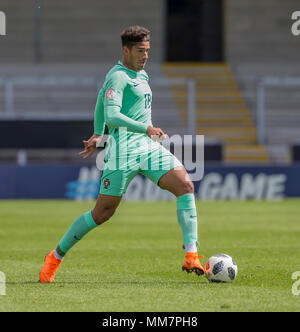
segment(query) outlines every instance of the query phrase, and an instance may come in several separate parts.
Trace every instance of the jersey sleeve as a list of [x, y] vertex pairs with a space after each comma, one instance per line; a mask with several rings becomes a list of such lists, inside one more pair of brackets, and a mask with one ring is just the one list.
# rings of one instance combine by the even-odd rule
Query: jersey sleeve
[[104, 91], [105, 90], [101, 89], [98, 95], [98, 96], [94, 112], [94, 134], [99, 135], [103, 135], [104, 133], [105, 128], [104, 113], [103, 97]]
[[122, 102], [124, 89], [125, 89], [127, 84], [127, 80], [125, 76], [122, 72], [115, 72], [110, 76], [105, 85], [104, 92], [105, 92], [104, 101], [104, 108], [107, 106], [115, 106], [121, 108], [122, 106]]
[[127, 85], [127, 79], [124, 74], [119, 72], [113, 73], [105, 85], [104, 108], [104, 120], [107, 125], [117, 128], [122, 127], [126, 127], [128, 131], [140, 133], [146, 133], [148, 126], [142, 122], [136, 121], [128, 117], [120, 112], [122, 107], [122, 103], [124, 90]]

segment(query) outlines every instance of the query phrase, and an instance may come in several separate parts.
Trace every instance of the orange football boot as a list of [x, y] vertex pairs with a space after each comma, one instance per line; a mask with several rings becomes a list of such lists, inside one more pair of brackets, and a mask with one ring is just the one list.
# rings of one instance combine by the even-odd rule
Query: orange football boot
[[60, 265], [62, 261], [62, 260], [55, 258], [54, 253], [55, 250], [53, 250], [50, 252], [45, 256], [44, 265], [40, 273], [40, 277], [39, 281], [42, 283], [50, 283], [54, 281], [55, 276], [56, 272]]
[[204, 256], [198, 256], [198, 254], [197, 252], [193, 253], [190, 252], [186, 254], [185, 260], [182, 266], [182, 270], [187, 272], [188, 273], [195, 272], [198, 276], [203, 275], [205, 271], [200, 262], [199, 258], [201, 258]]

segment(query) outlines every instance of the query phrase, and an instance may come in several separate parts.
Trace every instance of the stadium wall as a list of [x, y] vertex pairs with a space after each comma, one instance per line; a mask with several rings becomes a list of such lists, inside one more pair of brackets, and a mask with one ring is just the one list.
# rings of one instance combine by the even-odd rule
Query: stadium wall
[[300, 48], [299, 38], [295, 37], [292, 33], [291, 29], [294, 22], [291, 18], [293, 12], [299, 10], [299, 0], [267, 0], [261, 1], [257, 0], [251, 1], [229, 0], [225, 0], [225, 10], [224, 14], [225, 20], [225, 34], [224, 39], [225, 53], [225, 57], [228, 62], [233, 65], [252, 63], [268, 64], [273, 63], [279, 64], [298, 63]]
[[40, 1], [40, 8], [36, 0], [17, 1], [7, 0], [0, 0], [0, 10], [6, 13], [7, 21], [7, 34], [1, 41], [0, 63], [17, 63], [21, 64], [40, 63], [105, 63], [115, 63], [119, 58], [121, 48], [120, 39], [120, 33], [126, 27], [132, 25], [143, 25], [151, 30], [151, 58], [153, 62], [161, 63], [164, 52], [164, 36], [163, 32], [164, 1], [158, 0], [112, 0], [108, 1], [90, 0], [63, 0]]
[[[73, 164], [35, 164], [24, 166], [18, 166], [14, 164], [1, 164], [0, 169], [0, 199], [57, 199], [66, 198], [78, 200], [96, 199], [98, 193], [100, 172], [95, 166], [89, 165], [85, 166]], [[194, 182], [196, 198], [200, 200], [244, 200], [249, 199], [266, 200], [281, 199], [287, 197], [300, 197], [299, 177], [300, 171], [300, 165], [285, 167], [266, 166], [256, 167], [245, 166], [237, 167], [230, 167], [206, 165], [203, 180]], [[157, 186], [141, 175], [137, 175], [130, 184], [123, 198], [127, 200], [173, 200], [175, 196]]]
[[[167, 28], [167, 0], [112, 0], [108, 1], [86, 0], [83, 4], [82, 0], [64, 0], [41, 1], [41, 7], [37, 8], [37, 1], [33, 0], [20, 1], [0, 0], [0, 10], [6, 14], [7, 20], [7, 35], [1, 39], [0, 63], [32, 63], [36, 62], [47, 63], [99, 63], [104, 62], [115, 63], [120, 52], [120, 33], [124, 27], [134, 24], [144, 25], [151, 30], [152, 37], [151, 62], [160, 63], [165, 60]], [[300, 46], [297, 37], [293, 36], [291, 29], [293, 22], [291, 18], [293, 12], [299, 9], [298, 0], [271, 0], [257, 1], [224, 0], [224, 50], [225, 60], [231, 64], [246, 63], [280, 63], [297, 62]]]

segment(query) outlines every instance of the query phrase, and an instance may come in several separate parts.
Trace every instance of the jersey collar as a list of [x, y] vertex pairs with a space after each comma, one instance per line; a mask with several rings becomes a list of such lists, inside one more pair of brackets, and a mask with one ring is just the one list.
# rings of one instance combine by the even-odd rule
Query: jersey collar
[[146, 70], [142, 70], [138, 72], [127, 68], [126, 65], [125, 67], [120, 59], [118, 62], [118, 66], [119, 65], [125, 70], [135, 75], [135, 77], [142, 77], [146, 79], [147, 80], [149, 80], [149, 78], [146, 72], [144, 71]]

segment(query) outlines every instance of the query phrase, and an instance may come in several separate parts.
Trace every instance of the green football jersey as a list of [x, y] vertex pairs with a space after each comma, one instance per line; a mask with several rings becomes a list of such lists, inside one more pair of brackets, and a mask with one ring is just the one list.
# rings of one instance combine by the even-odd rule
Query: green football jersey
[[147, 73], [143, 70], [138, 72], [128, 69], [120, 62], [110, 70], [106, 76], [103, 86], [99, 93], [95, 110], [94, 127], [94, 134], [103, 135], [105, 123], [108, 127], [111, 138], [108, 141], [108, 149], [110, 153], [116, 152], [118, 156], [123, 153], [135, 153], [136, 149], [150, 143], [151, 139], [147, 136], [146, 132], [149, 125], [152, 126], [151, 113], [152, 92], [148, 83], [149, 79]]

